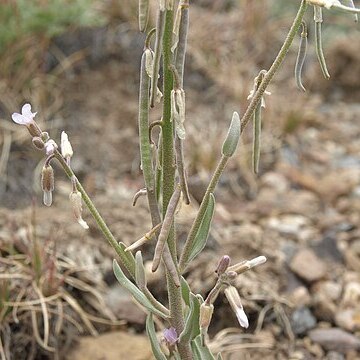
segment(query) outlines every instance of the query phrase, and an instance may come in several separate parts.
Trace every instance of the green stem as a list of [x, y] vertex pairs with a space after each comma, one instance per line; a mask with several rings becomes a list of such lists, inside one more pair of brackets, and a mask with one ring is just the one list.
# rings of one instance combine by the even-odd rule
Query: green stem
[[258, 89], [252, 98], [250, 103], [241, 120], [241, 134], [252, 117], [258, 103], [260, 102], [263, 95], [267, 87], [273, 78], [283, 61], [291, 45], [296, 34], [299, 29], [304, 15], [307, 8], [307, 0], [302, 0], [300, 7], [291, 27], [285, 41], [282, 46], [276, 58], [268, 71], [265, 76]]
[[221, 176], [230, 157], [222, 156], [220, 160], [209, 184], [207, 188], [199, 209], [196, 217], [192, 225], [181, 256], [179, 265], [180, 273], [181, 274], [184, 272], [188, 264], [188, 260], [190, 255], [194, 240], [206, 210], [207, 204], [210, 194], [214, 192], [216, 186]]
[[[163, 93], [163, 116], [162, 139], [162, 183], [163, 217], [165, 215], [170, 199], [174, 191], [174, 179], [175, 175], [174, 156], [174, 136], [173, 125], [171, 121], [171, 92], [173, 88], [173, 77], [170, 68], [172, 56], [171, 50], [173, 19], [173, 10], [166, 10], [165, 19], [165, 26], [163, 38], [163, 76], [164, 80]], [[184, 325], [183, 308], [181, 292], [181, 288], [176, 286], [174, 282], [167, 272], [167, 282], [169, 302], [169, 306], [171, 318], [171, 324], [179, 334], [183, 331]], [[190, 360], [193, 358], [189, 342], [179, 342], [178, 347], [179, 353], [182, 360]], [[177, 254], [175, 232], [173, 226], [168, 238], [168, 243], [170, 251], [175, 263], [177, 262]]]
[[[85, 203], [96, 222], [103, 234], [110, 244], [114, 249], [118, 255], [122, 263], [128, 271], [135, 280], [135, 263], [130, 260], [129, 254], [125, 253], [125, 252], [118, 243], [105, 222], [99, 213], [94, 204], [77, 178], [77, 188], [79, 192], [80, 192]], [[76, 177], [74, 173], [67, 163], [58, 150], [55, 150], [55, 157], [59, 162], [66, 174], [70, 179]]]

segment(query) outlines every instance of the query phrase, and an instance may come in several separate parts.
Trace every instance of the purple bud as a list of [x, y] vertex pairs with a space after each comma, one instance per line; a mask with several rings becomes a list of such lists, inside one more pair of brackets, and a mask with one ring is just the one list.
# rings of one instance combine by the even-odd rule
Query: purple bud
[[216, 272], [219, 275], [221, 275], [226, 271], [230, 264], [231, 259], [230, 258], [228, 255], [224, 255], [220, 260], [217, 267]]
[[164, 330], [163, 333], [165, 339], [169, 346], [171, 346], [175, 345], [178, 339], [177, 333], [175, 328], [173, 327], [172, 327]]

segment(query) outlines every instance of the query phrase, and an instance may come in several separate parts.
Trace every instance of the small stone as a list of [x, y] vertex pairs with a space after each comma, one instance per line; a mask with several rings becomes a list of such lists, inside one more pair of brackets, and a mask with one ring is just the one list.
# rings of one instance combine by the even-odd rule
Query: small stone
[[116, 315], [118, 319], [125, 320], [131, 323], [143, 325], [145, 323], [146, 315], [135, 303], [131, 295], [119, 285], [117, 284], [110, 288], [105, 297], [105, 302], [112, 312]]
[[344, 355], [335, 351], [330, 351], [326, 356], [326, 360], [345, 360], [345, 359]]
[[350, 281], [345, 285], [343, 297], [341, 303], [344, 306], [353, 307], [360, 304], [360, 283], [355, 281]]
[[293, 272], [304, 280], [308, 282], [313, 282], [325, 277], [327, 270], [325, 263], [315, 255], [313, 251], [309, 249], [302, 249], [295, 255], [290, 264], [290, 267]]
[[319, 294], [323, 296], [323, 298], [332, 301], [338, 301], [340, 298], [342, 291], [342, 285], [333, 281], [322, 281], [322, 282], [315, 284], [311, 289], [312, 293], [316, 294], [315, 295]]
[[299, 286], [293, 290], [289, 297], [289, 299], [295, 306], [300, 307], [309, 305], [311, 301], [311, 297], [306, 287], [303, 286]]
[[297, 335], [303, 335], [309, 330], [315, 327], [316, 325], [316, 320], [309, 309], [306, 307], [302, 307], [297, 309], [293, 312], [293, 313], [291, 317], [291, 325], [293, 332]]
[[335, 321], [338, 326], [342, 328], [351, 332], [355, 331], [360, 330], [360, 309], [344, 309], [346, 310], [341, 310], [336, 313], [335, 317]]
[[312, 341], [321, 345], [325, 350], [330, 351], [334, 350], [341, 353], [345, 353], [349, 351], [360, 350], [360, 339], [353, 335], [341, 329], [337, 328], [329, 328], [327, 329], [314, 329], [309, 332], [309, 336]]

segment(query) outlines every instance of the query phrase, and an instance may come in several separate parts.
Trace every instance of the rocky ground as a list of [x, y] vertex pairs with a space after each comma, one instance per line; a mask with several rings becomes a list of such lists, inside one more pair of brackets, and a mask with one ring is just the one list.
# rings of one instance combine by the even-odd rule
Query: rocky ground
[[[273, 94], [266, 98], [267, 107], [264, 113], [260, 175], [254, 176], [251, 170], [251, 124], [244, 134], [238, 153], [231, 162], [216, 194], [217, 204], [213, 227], [206, 251], [193, 262], [186, 275], [194, 291], [206, 295], [216, 281], [214, 272], [218, 259], [224, 254], [231, 255], [233, 263], [263, 254], [269, 259], [265, 265], [238, 278], [236, 282], [251, 323], [247, 332], [240, 328], [224, 297], [218, 298], [210, 331], [213, 352], [223, 351], [224, 359], [357, 359], [360, 355], [360, 243], [359, 223], [360, 197], [360, 96], [358, 79], [354, 74], [359, 73], [359, 52], [354, 46], [359, 37], [354, 30], [345, 35], [340, 35], [327, 45], [327, 57], [332, 78], [327, 82], [322, 79], [313, 51], [309, 55], [304, 78], [306, 94], [298, 92], [292, 77], [296, 46], [292, 49], [286, 63], [269, 89]], [[74, 169], [118, 239], [129, 245], [151, 228], [145, 202], [141, 199], [136, 207], [132, 207], [132, 196], [142, 185], [139, 167], [136, 118], [137, 114], [138, 68], [142, 39], [129, 24], [122, 23], [116, 27], [94, 32], [85, 43], [94, 51], [94, 56], [70, 68], [57, 85], [63, 90], [61, 111], [43, 124], [57, 140], [61, 130], [67, 130], [75, 150], [73, 162]], [[56, 243], [56, 250], [67, 262], [85, 270], [85, 274], [76, 274], [75, 278], [89, 283], [98, 290], [103, 308], [102, 318], [122, 320], [115, 325], [91, 320], [98, 331], [107, 333], [96, 338], [79, 338], [79, 347], [62, 355], [70, 359], [118, 359], [151, 359], [148, 345], [143, 336], [145, 316], [128, 295], [115, 281], [111, 273], [112, 252], [101, 236], [89, 214], [84, 212], [91, 229], [86, 233], [74, 223], [67, 198], [71, 185], [57, 168], [54, 205], [49, 209], [43, 209], [37, 181], [41, 156], [29, 148], [29, 139], [19, 135], [17, 128], [8, 161], [6, 190], [2, 194], [0, 242], [2, 254], [9, 243], [29, 243], [28, 229], [31, 222], [40, 244]], [[187, 129], [186, 156], [190, 176], [191, 206], [183, 206], [179, 214], [179, 239], [183, 241], [220, 152], [221, 142], [234, 109], [242, 113], [254, 77], [260, 68], [268, 67], [290, 22], [291, 12], [272, 23], [258, 17], [251, 19], [235, 11], [228, 13], [219, 6], [216, 13], [202, 2], [193, 9], [194, 19], [201, 15], [211, 29], [224, 23], [234, 31], [244, 26], [235, 36], [233, 32], [207, 33], [199, 22], [194, 22], [190, 40], [185, 82], [187, 98]], [[95, 302], [84, 295], [86, 287], [72, 282], [65, 288], [93, 315], [100, 316]], [[166, 301], [166, 295], [161, 285], [162, 273], [149, 278], [151, 289], [159, 299]], [[264, 21], [265, 32], [255, 33], [256, 21]], [[145, 247], [145, 260], [150, 262], [152, 246]], [[94, 48], [94, 36], [100, 38], [101, 50]], [[57, 45], [78, 39], [73, 33], [72, 40], [59, 39]], [[160, 116], [159, 107], [151, 116], [154, 121]], [[66, 335], [76, 339], [77, 333], [69, 330]], [[29, 206], [34, 197], [35, 213]], [[85, 325], [83, 331], [92, 333]], [[254, 43], [248, 41], [255, 34]]]

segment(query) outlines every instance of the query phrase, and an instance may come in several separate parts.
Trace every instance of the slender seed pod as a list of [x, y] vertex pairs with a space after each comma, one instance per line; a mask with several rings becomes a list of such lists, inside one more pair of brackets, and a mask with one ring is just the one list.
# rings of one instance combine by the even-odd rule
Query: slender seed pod
[[147, 0], [139, 0], [139, 28], [140, 32], [144, 32], [146, 29], [148, 23], [149, 15], [149, 8], [150, 10], [149, 2], [151, 1]]
[[256, 108], [254, 112], [253, 119], [254, 117], [253, 124], [253, 157], [252, 161], [253, 165], [253, 172], [258, 175], [259, 169], [259, 161], [260, 157], [261, 141], [261, 103], [259, 103]]
[[175, 213], [180, 197], [181, 192], [179, 184], [175, 189], [173, 194], [169, 202], [166, 213], [164, 217], [163, 223], [158, 239], [155, 250], [152, 267], [152, 271], [155, 272], [160, 264], [161, 257], [163, 253], [164, 248], [171, 229]]
[[307, 29], [306, 24], [303, 20], [302, 23], [302, 30], [300, 40], [299, 49], [296, 61], [295, 68], [295, 76], [297, 87], [305, 92], [306, 90], [302, 83], [301, 77], [302, 73], [302, 70], [304, 63], [306, 55], [307, 47]]
[[175, 143], [176, 161], [177, 169], [179, 176], [179, 181], [184, 198], [185, 203], [188, 205], [190, 204], [190, 199], [188, 187], [186, 171], [184, 165], [183, 145], [182, 141], [178, 136], [176, 133], [175, 138]]
[[140, 84], [139, 97], [139, 113], [138, 120], [140, 143], [141, 164], [147, 191], [155, 190], [154, 189], [153, 170], [152, 165], [151, 154], [151, 150], [148, 133], [149, 129], [149, 97], [150, 79], [147, 73], [146, 68], [147, 57], [151, 55], [150, 50], [146, 49], [142, 55], [141, 64]]
[[160, 61], [162, 49], [162, 41], [164, 32], [165, 22], [165, 9], [160, 8], [158, 14], [156, 28], [155, 50], [154, 55], [153, 66], [153, 70], [151, 80], [150, 106], [154, 108], [157, 92], [157, 88], [159, 73], [160, 65]]
[[187, 39], [189, 23], [189, 0], [183, 0], [179, 5], [181, 8], [181, 17], [180, 19], [179, 30], [177, 48], [175, 60], [175, 67], [179, 75], [180, 83], [180, 87], [183, 88], [183, 76], [184, 72], [185, 56], [187, 43]]
[[327, 68], [325, 58], [323, 53], [322, 44], [322, 24], [323, 20], [322, 13], [322, 8], [318, 6], [314, 6], [314, 11], [315, 33], [315, 40], [316, 52], [321, 69], [323, 74], [326, 79], [330, 79], [330, 75]]

